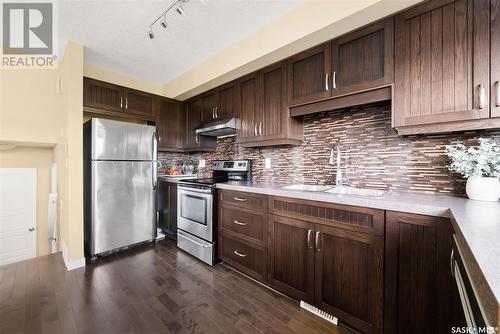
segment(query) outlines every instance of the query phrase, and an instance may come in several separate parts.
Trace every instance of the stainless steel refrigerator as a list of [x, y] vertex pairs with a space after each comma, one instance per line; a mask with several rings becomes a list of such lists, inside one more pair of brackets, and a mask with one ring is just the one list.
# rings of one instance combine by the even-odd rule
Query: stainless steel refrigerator
[[157, 138], [156, 127], [102, 119], [93, 118], [84, 124], [84, 217], [85, 253], [87, 257], [91, 258], [133, 245], [154, 240], [156, 236]]

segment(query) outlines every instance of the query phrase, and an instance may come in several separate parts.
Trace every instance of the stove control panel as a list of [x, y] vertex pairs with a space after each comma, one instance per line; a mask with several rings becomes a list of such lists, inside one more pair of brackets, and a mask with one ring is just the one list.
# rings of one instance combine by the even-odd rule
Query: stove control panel
[[212, 163], [212, 170], [219, 171], [247, 171], [251, 168], [250, 167], [251, 164], [249, 160], [217, 160]]

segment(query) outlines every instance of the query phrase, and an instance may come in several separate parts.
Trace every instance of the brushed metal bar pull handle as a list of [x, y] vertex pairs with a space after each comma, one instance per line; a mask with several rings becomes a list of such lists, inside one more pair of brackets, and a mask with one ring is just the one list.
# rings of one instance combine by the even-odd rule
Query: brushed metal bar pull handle
[[333, 84], [332, 82], [333, 89], [337, 89], [336, 80], [336, 71], [333, 71]]
[[328, 91], [329, 89], [329, 73], [327, 73], [329, 72], [325, 73], [325, 91]]
[[453, 278], [454, 274], [453, 266], [454, 254], [454, 249], [452, 248], [450, 256], [450, 270]]
[[233, 253], [238, 256], [240, 257], [244, 257], [243, 258], [247, 256], [247, 254], [241, 253], [237, 250], [234, 250]]
[[123, 108], [123, 97], [120, 97], [120, 108]]
[[234, 220], [233, 223], [237, 225], [244, 226], [248, 225], [246, 224], [248, 223], [237, 221], [239, 220]]
[[215, 118], [218, 119], [218, 108], [216, 105], [215, 110]]
[[261, 121], [259, 125], [259, 135], [262, 136], [262, 126], [263, 122]]
[[199, 135], [197, 134], [195, 134], [195, 140], [196, 144], [199, 144]]
[[495, 105], [496, 107], [500, 107], [500, 82], [498, 81], [496, 81], [495, 84]]
[[484, 86], [481, 83], [479, 86], [479, 109], [484, 109], [486, 104], [486, 94]]
[[215, 119], [215, 107], [213, 107], [212, 110], [212, 119]]
[[246, 202], [248, 200], [245, 198], [234, 197], [234, 200], [242, 202]]
[[125, 109], [128, 109], [128, 98], [125, 98]]
[[254, 125], [254, 135], [257, 136], [257, 122], [255, 122]]
[[320, 233], [318, 230], [315, 235], [315, 243], [316, 251], [319, 251], [317, 252], [321, 251], [321, 248], [319, 248], [319, 239]]
[[307, 246], [310, 250], [312, 247], [312, 239], [311, 241], [312, 235], [312, 229], [309, 229], [307, 233]]

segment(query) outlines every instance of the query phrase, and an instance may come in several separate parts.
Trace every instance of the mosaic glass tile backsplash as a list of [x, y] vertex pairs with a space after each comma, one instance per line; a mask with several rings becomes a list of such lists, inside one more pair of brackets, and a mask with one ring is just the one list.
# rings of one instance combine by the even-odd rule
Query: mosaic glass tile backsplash
[[[464, 194], [465, 180], [459, 175], [449, 172], [447, 168], [449, 161], [444, 153], [445, 145], [460, 142], [475, 145], [478, 137], [488, 137], [500, 142], [500, 130], [463, 132], [459, 133], [432, 135], [398, 136], [391, 128], [391, 117], [390, 106], [386, 104], [378, 104], [339, 111], [315, 114], [304, 118], [304, 143], [299, 146], [286, 146], [255, 148], [242, 148], [236, 141], [236, 137], [219, 138], [216, 152], [188, 154], [168, 153], [160, 153], [159, 158], [164, 165], [181, 164], [183, 160], [191, 159], [197, 167], [199, 159], [206, 159], [206, 168], [197, 168], [198, 176], [211, 177], [211, 161], [219, 159], [252, 159], [253, 180], [257, 182], [270, 183], [281, 183], [334, 184], [336, 167], [328, 164], [331, 147], [339, 145], [342, 155], [342, 171], [348, 175], [348, 185], [370, 188]], [[264, 158], [270, 158], [272, 166], [269, 170], [264, 168]]]

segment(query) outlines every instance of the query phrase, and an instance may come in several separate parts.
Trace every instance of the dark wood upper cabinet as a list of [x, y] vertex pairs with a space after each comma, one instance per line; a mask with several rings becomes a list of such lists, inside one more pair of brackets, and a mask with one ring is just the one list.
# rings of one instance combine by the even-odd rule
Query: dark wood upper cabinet
[[315, 295], [316, 305], [321, 309], [338, 317], [343, 322], [365, 333], [382, 333], [383, 325], [383, 288], [384, 238], [319, 224], [315, 224], [315, 231], [317, 237], [315, 260]]
[[333, 96], [349, 94], [374, 88], [379, 86], [391, 84], [394, 80], [394, 57], [393, 53], [394, 37], [393, 35], [394, 25], [392, 17], [388, 19], [371, 25], [343, 36], [332, 41], [332, 76], [331, 91]]
[[449, 333], [452, 325], [453, 313], [453, 280], [450, 269], [450, 260], [452, 245], [452, 228], [448, 219], [395, 212], [387, 212], [386, 217], [385, 294], [384, 333], [388, 334], [397, 333]]
[[500, 0], [491, 0], [490, 12], [491, 20], [491, 84], [491, 117], [500, 117], [500, 44]]
[[83, 106], [91, 108], [119, 112], [123, 112], [124, 100], [124, 88], [120, 86], [88, 78], [84, 78], [83, 101]]
[[254, 139], [258, 136], [258, 125], [261, 120], [261, 113], [258, 106], [259, 102], [258, 98], [259, 86], [259, 76], [257, 71], [240, 79], [237, 88], [237, 107], [240, 113], [241, 125], [239, 133], [239, 141], [242, 142]]
[[242, 124], [242, 136], [240, 136], [240, 141], [244, 147], [252, 147], [276, 145], [296, 144], [300, 144], [303, 138], [303, 120], [290, 118], [287, 106], [287, 62], [279, 62], [263, 69], [252, 75], [250, 80], [256, 80], [255, 86], [256, 90], [255, 94], [247, 85], [252, 81], [242, 81], [240, 84], [240, 94], [248, 94], [240, 96], [242, 102], [238, 107], [240, 108]]
[[214, 121], [216, 118], [216, 113], [215, 115], [217, 103], [217, 92], [214, 88], [214, 90], [210, 91], [209, 92], [204, 94], [200, 97], [201, 105], [201, 116], [202, 114], [201, 121], [202, 123]]
[[107, 115], [142, 119], [146, 120], [153, 121], [158, 107], [158, 96], [144, 92], [85, 77], [84, 76], [83, 95], [83, 103], [84, 111], [96, 114], [103, 114]]
[[331, 43], [329, 42], [305, 51], [288, 59], [288, 87], [289, 105], [301, 104], [330, 97], [331, 94], [330, 79], [332, 62], [331, 53]]
[[269, 281], [272, 286], [290, 296], [299, 300], [303, 300], [312, 304], [314, 300], [314, 279], [315, 275], [314, 264], [314, 224], [309, 222], [271, 215], [270, 218], [270, 229], [271, 233], [269, 249], [270, 251], [270, 264]]
[[201, 101], [195, 98], [188, 101], [184, 103], [184, 109], [186, 121], [185, 122], [185, 132], [184, 151], [215, 151], [217, 144], [215, 137], [209, 137], [205, 136], [195, 135], [193, 131], [196, 127], [202, 123], [202, 116]]
[[393, 124], [400, 134], [425, 133], [463, 130], [484, 127], [484, 119], [490, 118], [490, 0], [464, 0], [450, 1], [436, 0], [430, 1], [397, 15], [395, 19], [395, 83], [393, 117]]
[[259, 129], [261, 136], [274, 136], [282, 134], [285, 129], [288, 116], [286, 105], [286, 63], [279, 63], [262, 70], [260, 74], [260, 99], [259, 103], [261, 111]]
[[156, 123], [158, 130], [158, 149], [161, 151], [182, 151], [184, 147], [185, 131], [185, 123], [184, 110], [182, 110], [182, 105], [179, 101], [163, 98], [159, 98], [159, 104], [158, 111], [156, 114]]
[[231, 82], [218, 87], [218, 101], [215, 112], [216, 119], [226, 119], [232, 117], [236, 117], [240, 114], [237, 109], [236, 90], [237, 91], [236, 82]]
[[133, 114], [148, 117], [154, 117], [157, 106], [158, 101], [158, 97], [152, 94], [147, 93], [127, 88], [124, 88], [124, 109], [125, 113]]

